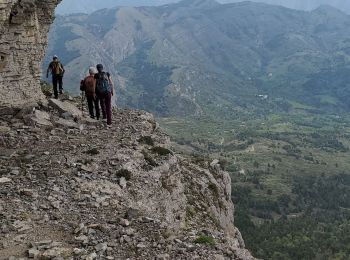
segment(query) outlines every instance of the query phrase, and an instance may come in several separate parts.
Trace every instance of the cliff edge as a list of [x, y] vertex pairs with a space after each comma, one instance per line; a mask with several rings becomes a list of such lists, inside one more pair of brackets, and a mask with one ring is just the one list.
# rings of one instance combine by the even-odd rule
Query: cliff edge
[[234, 227], [233, 220], [234, 208], [230, 198], [231, 188], [229, 175], [221, 169], [219, 164], [215, 162], [205, 167], [192, 163], [171, 151], [168, 138], [158, 127], [152, 115], [141, 111], [127, 110], [115, 110], [113, 114], [114, 123], [112, 128], [108, 128], [101, 122], [74, 117], [74, 107], [66, 101], [50, 100], [48, 107], [26, 109], [15, 116], [2, 116], [0, 122], [0, 259], [16, 259], [23, 257], [42, 259], [103, 259], [252, 259], [248, 251], [244, 249], [244, 243], [238, 230]]

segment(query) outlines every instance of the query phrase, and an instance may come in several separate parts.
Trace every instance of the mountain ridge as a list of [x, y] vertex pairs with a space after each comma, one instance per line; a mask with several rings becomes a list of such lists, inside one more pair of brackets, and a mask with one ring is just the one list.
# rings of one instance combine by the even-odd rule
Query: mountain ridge
[[[87, 65], [103, 61], [110, 71], [116, 71], [115, 80], [119, 88], [119, 104], [148, 110], [162, 115], [199, 114], [208, 111], [222, 111], [239, 109], [253, 103], [257, 110], [261, 106], [254, 96], [267, 93], [272, 99], [264, 109], [272, 109], [282, 103], [286, 109], [291, 102], [300, 102], [312, 106], [321, 111], [330, 107], [322, 104], [317, 97], [312, 97], [309, 92], [311, 82], [316, 82], [312, 77], [324, 70], [346, 70], [349, 58], [347, 33], [350, 20], [347, 14], [334, 15], [334, 8], [323, 7], [312, 12], [297, 11], [282, 7], [250, 2], [212, 6], [212, 1], [205, 1], [211, 5], [205, 8], [185, 7], [180, 3], [158, 7], [120, 8], [95, 12], [92, 20], [88, 16], [59, 17], [60, 24], [55, 23], [51, 35], [51, 39], [59, 37], [55, 31], [70, 28], [72, 39], [62, 38], [56, 46], [50, 48], [56, 49], [68, 44], [74, 61], [62, 59], [72, 73], [67, 73], [68, 85], [73, 85], [76, 78], [83, 77]], [[339, 88], [338, 92], [332, 92], [329, 87], [323, 86], [321, 95], [339, 99], [338, 106], [333, 106], [334, 111], [348, 110], [345, 100], [349, 93], [335, 82], [333, 88]], [[98, 26], [96, 19], [102, 15], [112, 21]], [[139, 75], [148, 79], [144, 83]], [[61, 55], [66, 56], [64, 47]], [[281, 82], [288, 82], [282, 86]]]
[[[69, 2], [69, 0], [66, 0], [58, 7], [57, 12], [60, 14], [79, 13], [86, 12], [90, 13], [99, 9], [115, 7], [116, 6], [154, 6], [165, 5], [175, 3], [180, 1], [178, 0], [148, 0], [150, 1], [138, 0], [129, 1], [123, 0], [115, 0], [105, 1], [97, 5], [94, 1], [88, 2], [85, 0], [83, 4], [77, 0], [73, 2]], [[310, 11], [314, 9], [323, 4], [330, 4], [335, 7], [343, 11], [343, 12], [350, 13], [350, 5], [347, 0], [332, 1], [331, 3], [327, 0], [310, 0], [306, 1], [298, 0], [291, 1], [285, 0], [255, 0], [254, 2], [258, 3], [260, 2], [273, 5], [286, 6], [284, 7], [300, 10]], [[241, 0], [220, 0], [219, 3], [224, 4], [242, 2]]]

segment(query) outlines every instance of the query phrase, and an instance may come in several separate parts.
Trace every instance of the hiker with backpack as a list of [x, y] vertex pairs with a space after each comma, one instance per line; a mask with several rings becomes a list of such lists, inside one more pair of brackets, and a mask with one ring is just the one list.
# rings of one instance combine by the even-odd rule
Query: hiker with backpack
[[96, 67], [98, 72], [94, 76], [96, 80], [96, 92], [97, 96], [100, 101], [101, 108], [103, 117], [103, 119], [107, 119], [107, 126], [111, 126], [112, 122], [112, 106], [111, 101], [112, 97], [114, 94], [114, 88], [110, 73], [106, 72], [104, 72], [104, 69], [102, 64], [98, 64]]
[[81, 83], [80, 90], [85, 92], [85, 93], [87, 100], [89, 112], [91, 118], [95, 119], [95, 115], [94, 111], [95, 109], [96, 115], [96, 119], [99, 120], [100, 116], [99, 100], [96, 93], [96, 81], [95, 76], [96, 72], [94, 67], [90, 67], [89, 70], [89, 76], [86, 77]]
[[[46, 77], [48, 78], [50, 72], [52, 76], [52, 79], [54, 94], [55, 99], [58, 99], [58, 93], [61, 94], [63, 94], [63, 78], [65, 70], [62, 64], [59, 60], [57, 55], [55, 55], [53, 56], [53, 60], [49, 65], [47, 71]], [[59, 93], [57, 88], [59, 85]]]

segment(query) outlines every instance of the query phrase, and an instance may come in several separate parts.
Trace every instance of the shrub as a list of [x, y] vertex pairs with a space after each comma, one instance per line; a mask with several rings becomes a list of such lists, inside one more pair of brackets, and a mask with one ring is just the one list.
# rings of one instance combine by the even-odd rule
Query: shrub
[[142, 151], [143, 156], [144, 154], [144, 158], [148, 164], [154, 167], [158, 166], [158, 165], [154, 159], [144, 150], [145, 151]]
[[214, 238], [209, 236], [202, 235], [198, 237], [194, 242], [194, 243], [198, 244], [202, 244], [213, 245], [215, 244], [215, 242]]
[[154, 142], [152, 138], [153, 137], [147, 136], [142, 136], [139, 140], [138, 139], [139, 143], [145, 144], [147, 145], [154, 146]]
[[119, 170], [116, 174], [117, 177], [119, 178], [124, 177], [128, 182], [131, 179], [132, 175], [132, 174], [129, 170], [123, 169]]
[[211, 190], [213, 194], [216, 198], [219, 196], [219, 190], [217, 186], [213, 183], [210, 183], [208, 186], [209, 190]]
[[171, 152], [169, 149], [162, 147], [157, 146], [157, 147], [152, 148], [152, 152], [156, 153], [161, 156], [166, 156], [164, 155], [172, 154], [172, 150]]
[[48, 97], [51, 97], [53, 93], [53, 90], [51, 85], [45, 81], [41, 81], [40, 84], [41, 85], [41, 89], [44, 95]]
[[97, 148], [93, 148], [85, 152], [88, 154], [91, 155], [98, 155], [100, 153]]

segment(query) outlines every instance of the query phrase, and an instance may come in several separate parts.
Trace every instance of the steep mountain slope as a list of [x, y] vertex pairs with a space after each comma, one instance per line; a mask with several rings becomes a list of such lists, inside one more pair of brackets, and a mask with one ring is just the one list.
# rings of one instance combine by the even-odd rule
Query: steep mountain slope
[[[162, 115], [178, 115], [199, 114], [207, 112], [221, 114], [236, 111], [288, 110], [294, 107], [290, 104], [303, 103], [317, 110], [347, 111], [349, 107], [347, 101], [350, 96], [350, 90], [344, 86], [344, 81], [319, 82], [319, 74], [330, 74], [337, 78], [348, 71], [350, 42], [349, 33], [350, 17], [336, 9], [325, 5], [312, 12], [297, 11], [281, 7], [249, 2], [222, 5], [212, 0], [186, 0], [179, 3], [158, 7], [128, 7], [97, 11], [91, 15], [75, 15], [57, 18], [50, 35], [50, 45], [47, 61], [56, 52], [67, 66], [66, 82], [70, 90], [76, 91], [79, 79], [83, 76], [89, 66], [101, 62], [111, 71], [119, 88], [119, 105], [140, 108]], [[269, 103], [262, 106], [256, 97], [258, 94], [269, 95]]]

